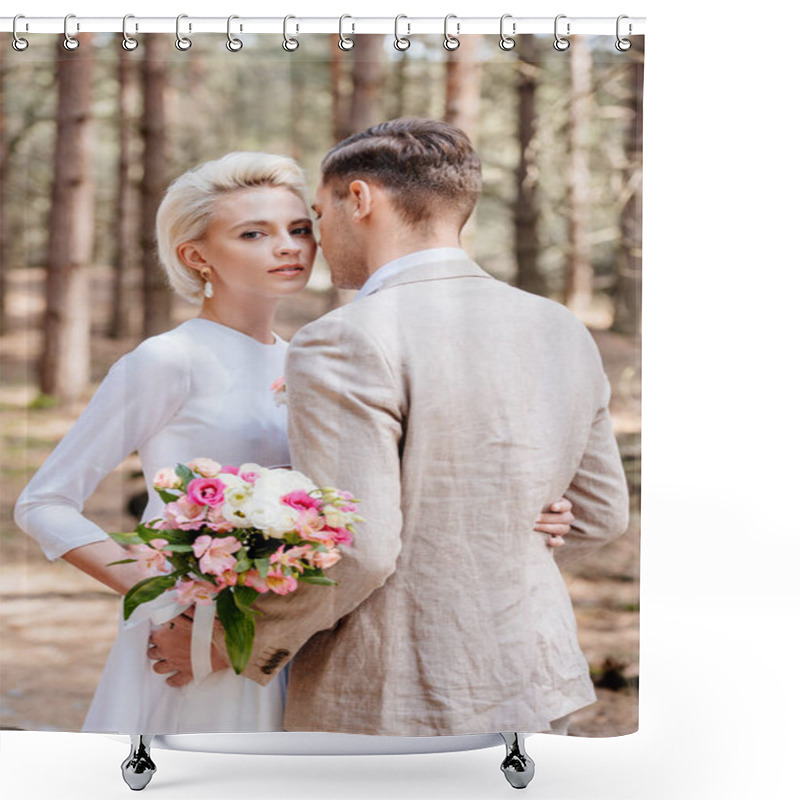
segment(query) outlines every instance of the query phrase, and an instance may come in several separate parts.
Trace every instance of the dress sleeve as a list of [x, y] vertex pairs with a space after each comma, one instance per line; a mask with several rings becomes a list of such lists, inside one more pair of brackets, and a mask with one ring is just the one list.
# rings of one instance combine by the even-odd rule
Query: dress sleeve
[[54, 560], [72, 549], [108, 538], [106, 532], [82, 514], [84, 504], [103, 478], [169, 422], [183, 405], [189, 389], [189, 351], [176, 337], [157, 336], [147, 340], [114, 364], [82, 414], [44, 463], [24, 490], [16, 503], [14, 517], [18, 526], [37, 541], [48, 558]]

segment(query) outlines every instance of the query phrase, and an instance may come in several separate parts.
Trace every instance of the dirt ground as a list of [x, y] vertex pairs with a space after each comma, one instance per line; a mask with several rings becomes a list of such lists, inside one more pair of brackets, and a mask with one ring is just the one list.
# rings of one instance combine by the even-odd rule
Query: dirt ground
[[[10, 322], [8, 332], [0, 338], [0, 562], [0, 727], [33, 730], [79, 731], [117, 628], [118, 597], [64, 562], [48, 563], [36, 544], [13, 525], [12, 507], [19, 492], [81, 410], [49, 407], [37, 401], [35, 370], [40, 344], [38, 321], [42, 310], [40, 269], [10, 272]], [[611, 736], [635, 732], [638, 718], [639, 560], [638, 470], [640, 407], [638, 352], [629, 339], [606, 331], [595, 332], [614, 391], [612, 414], [634, 491], [630, 531], [566, 575], [578, 623], [580, 640], [597, 687], [598, 702], [574, 714], [570, 733], [581, 736]], [[104, 480], [84, 511], [106, 530], [131, 530], [138, 520], [128, 514], [125, 500], [145, 487], [134, 455]], [[308, 292], [285, 303], [275, 328], [286, 339], [305, 322], [324, 312], [328, 301], [323, 293]], [[93, 341], [93, 380], [98, 382], [113, 361], [138, 343], [134, 338], [114, 342], [101, 336], [105, 320], [97, 316]], [[92, 275], [92, 306], [99, 311], [108, 307], [109, 278], [107, 270], [97, 268]], [[181, 304], [176, 310], [176, 320], [188, 318], [194, 310]]]

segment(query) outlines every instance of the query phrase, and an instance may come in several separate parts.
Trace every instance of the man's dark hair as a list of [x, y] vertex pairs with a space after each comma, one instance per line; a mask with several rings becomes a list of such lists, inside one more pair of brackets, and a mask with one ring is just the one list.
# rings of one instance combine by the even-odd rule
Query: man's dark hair
[[452, 125], [431, 119], [403, 118], [381, 123], [346, 139], [331, 149], [322, 161], [321, 169], [323, 184], [331, 189], [334, 196], [341, 199], [347, 195], [350, 182], [354, 180], [372, 180], [390, 192], [395, 207], [407, 223], [416, 224], [428, 222], [448, 207], [460, 213], [462, 226], [473, 211], [481, 190], [481, 165], [477, 154], [465, 133]]

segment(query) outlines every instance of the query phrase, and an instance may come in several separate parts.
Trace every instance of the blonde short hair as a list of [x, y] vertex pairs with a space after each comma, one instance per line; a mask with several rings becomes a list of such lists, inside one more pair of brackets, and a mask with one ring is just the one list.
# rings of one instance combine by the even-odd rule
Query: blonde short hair
[[198, 272], [184, 264], [176, 249], [185, 242], [199, 240], [204, 236], [213, 217], [215, 201], [220, 197], [235, 190], [264, 186], [285, 187], [294, 193], [308, 206], [309, 200], [304, 173], [296, 162], [289, 157], [255, 152], [232, 152], [219, 159], [203, 163], [178, 177], [169, 186], [157, 212], [156, 231], [159, 258], [174, 291], [191, 303], [201, 304], [203, 296], [203, 281]]

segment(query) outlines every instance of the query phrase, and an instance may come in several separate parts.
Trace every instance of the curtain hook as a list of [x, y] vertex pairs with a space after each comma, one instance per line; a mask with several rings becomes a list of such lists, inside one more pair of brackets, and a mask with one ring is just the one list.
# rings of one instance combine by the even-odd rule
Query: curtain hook
[[[338, 45], [341, 50], [346, 51], [352, 50], [356, 42], [351, 38], [345, 37], [343, 31], [343, 26], [344, 20], [353, 18], [349, 14], [345, 14], [340, 17], [339, 24], [339, 40]], [[352, 33], [355, 29], [355, 25], [352, 23]]]
[[19, 19], [25, 19], [24, 15], [19, 14], [13, 17], [12, 30], [13, 37], [12, 46], [16, 51], [21, 52], [27, 49], [29, 45], [28, 40], [19, 36], [17, 32], [17, 24]]
[[[504, 29], [505, 20], [513, 18], [511, 14], [504, 14], [500, 20], [500, 36], [499, 47], [505, 51], [510, 51], [515, 47], [516, 42], [512, 37], [505, 34]], [[516, 24], [512, 21], [512, 34], [516, 34]]]
[[[188, 18], [188, 14], [179, 14], [176, 19], [176, 36], [175, 47], [181, 51], [186, 51], [190, 49], [192, 45], [191, 39], [182, 35], [180, 29], [181, 21]], [[189, 25], [189, 32], [191, 32], [192, 27], [190, 22]]]
[[[232, 35], [232, 21], [240, 18], [236, 15], [232, 15], [228, 17], [227, 24], [227, 36], [226, 47], [231, 52], [237, 52], [243, 48], [243, 44], [242, 40]], [[240, 30], [241, 32], [241, 25]]]
[[[632, 44], [629, 38], [621, 38], [621, 20], [630, 18], [626, 15], [621, 15], [617, 18], [616, 25], [616, 41], [615, 46], [618, 51], [625, 52], [631, 48]], [[628, 24], [628, 35], [630, 36], [632, 32], [632, 26], [630, 22]]]
[[[394, 33], [395, 37], [394, 44], [395, 49], [402, 52], [408, 49], [411, 44], [410, 40], [406, 37], [401, 37], [399, 34], [399, 21], [402, 19], [409, 19], [406, 15], [402, 14], [396, 16], [395, 20]], [[410, 34], [410, 24], [406, 22], [407, 26], [407, 35]]]
[[[570, 44], [569, 40], [560, 35], [558, 29], [560, 19], [567, 19], [567, 15], [560, 14], [555, 17], [554, 28], [554, 48], [558, 51], [563, 52], [569, 49]], [[570, 35], [570, 23], [567, 21], [567, 36]]]
[[[69, 51], [74, 51], [79, 47], [79, 43], [78, 39], [70, 35], [68, 28], [70, 19], [76, 19], [76, 14], [66, 14], [64, 21], [64, 35], [63, 48]], [[76, 33], [79, 28], [78, 24], [76, 27]]]
[[[299, 41], [295, 38], [289, 37], [287, 31], [289, 20], [296, 20], [296, 16], [288, 15], [284, 18], [283, 33], [284, 40], [282, 44], [284, 50], [288, 52], [296, 51], [299, 47]], [[299, 26], [296, 26], [296, 32], [299, 32]]]
[[[457, 19], [457, 15], [453, 14], [449, 14], [445, 17], [444, 24], [444, 37], [443, 44], [444, 48], [451, 52], [457, 50], [460, 45], [459, 39], [449, 33], [448, 28], [448, 24], [451, 19]], [[456, 34], [459, 34], [460, 23], [456, 22]]]
[[[122, 27], [122, 36], [121, 47], [128, 52], [135, 50], [138, 46], [139, 42], [136, 38], [130, 36], [127, 31], [127, 23], [129, 19], [135, 19], [134, 15], [130, 14], [126, 14], [123, 18]], [[138, 31], [138, 23], [136, 27]]]

